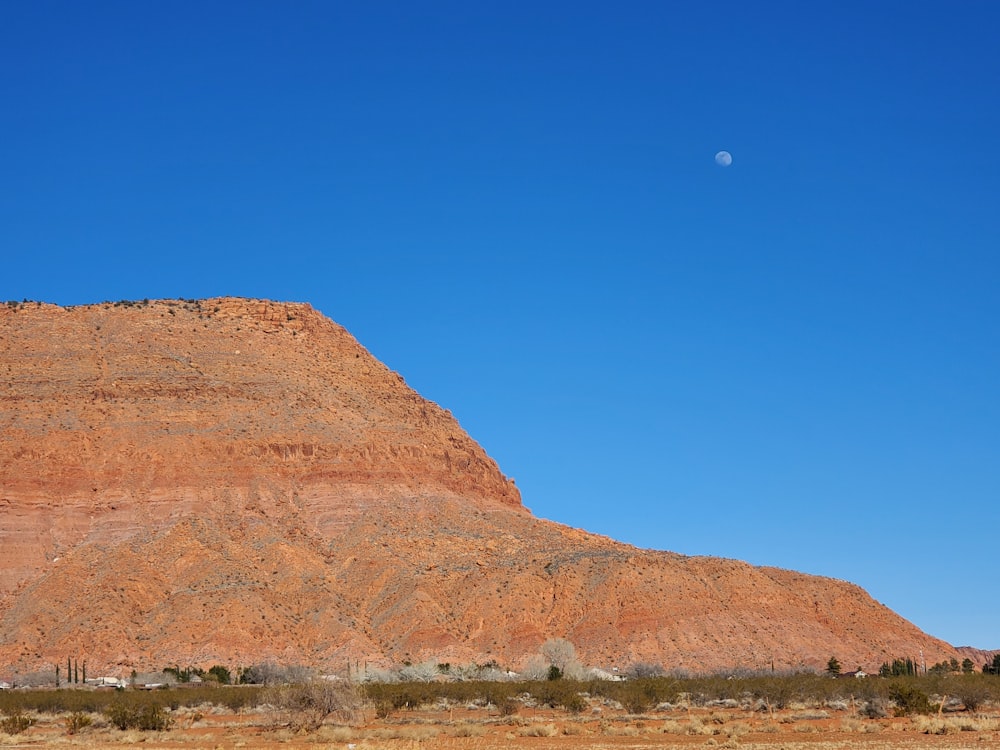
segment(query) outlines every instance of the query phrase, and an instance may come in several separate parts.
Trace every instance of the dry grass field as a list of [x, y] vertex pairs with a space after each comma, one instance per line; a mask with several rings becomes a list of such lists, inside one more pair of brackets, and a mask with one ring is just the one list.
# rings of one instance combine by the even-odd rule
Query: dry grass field
[[170, 726], [164, 732], [115, 729], [105, 712], [24, 712], [31, 725], [17, 734], [0, 731], [0, 748], [64, 747], [113, 748], [139, 744], [147, 748], [344, 748], [348, 750], [406, 750], [438, 748], [449, 750], [492, 750], [502, 748], [562, 749], [699, 748], [798, 750], [922, 748], [1000, 748], [1000, 708], [992, 703], [972, 713], [964, 710], [923, 715], [865, 718], [856, 702], [840, 701], [825, 705], [793, 703], [780, 710], [749, 710], [745, 707], [709, 707], [673, 706], [634, 715], [607, 698], [587, 697], [584, 709], [574, 712], [526, 703], [506, 712], [491, 705], [457, 704], [442, 701], [424, 708], [395, 710], [380, 719], [370, 705], [362, 708], [348, 724], [329, 717], [313, 730], [292, 730], [287, 716], [265, 704], [237, 710], [209, 703], [165, 710]]

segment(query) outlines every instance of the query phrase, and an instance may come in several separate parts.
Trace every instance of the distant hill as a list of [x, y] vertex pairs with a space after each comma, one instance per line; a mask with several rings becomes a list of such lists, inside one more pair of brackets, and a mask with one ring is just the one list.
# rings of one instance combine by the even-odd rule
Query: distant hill
[[[585, 663], [610, 667], [649, 662], [696, 671], [724, 668], [822, 668], [832, 654], [849, 670], [923, 652], [927, 664], [963, 655], [915, 627], [850, 583], [729, 560], [643, 550], [531, 516], [513, 483], [444, 409], [420, 397], [338, 325], [306, 305], [224, 298], [87, 305], [70, 308], [38, 303], [7, 304], [0, 315], [0, 669], [27, 671], [78, 657], [97, 669], [145, 670], [166, 665], [254, 664], [265, 660], [316, 665], [339, 672], [358, 664], [390, 665], [408, 661], [497, 662], [516, 667], [550, 637], [568, 637]], [[624, 499], [608, 497], [609, 512]]]

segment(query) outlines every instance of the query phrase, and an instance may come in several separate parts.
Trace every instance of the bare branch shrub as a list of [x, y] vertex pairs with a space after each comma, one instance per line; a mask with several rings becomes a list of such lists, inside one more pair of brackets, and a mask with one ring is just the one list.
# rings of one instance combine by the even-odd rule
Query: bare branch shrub
[[312, 678], [312, 672], [308, 668], [298, 665], [278, 665], [272, 662], [265, 662], [246, 668], [241, 675], [241, 681], [248, 684], [272, 685], [308, 682]]
[[658, 664], [645, 662], [640, 662], [634, 664], [629, 667], [626, 673], [629, 678], [634, 679], [652, 678], [664, 676], [666, 673], [662, 666]]
[[526, 679], [531, 680], [542, 680], [546, 679], [549, 669], [549, 664], [543, 656], [537, 654], [530, 657], [521, 669], [521, 676]]
[[331, 717], [338, 723], [347, 724], [357, 722], [361, 716], [362, 698], [355, 685], [345, 680], [333, 680], [315, 679], [295, 684], [277, 686], [268, 690], [265, 700], [276, 712], [277, 723], [298, 732], [314, 732], [322, 726], [325, 720]]
[[400, 677], [403, 681], [420, 682], [428, 682], [436, 680], [440, 674], [436, 661], [426, 661], [419, 664], [404, 665], [399, 672]]
[[551, 638], [541, 645], [540, 652], [549, 665], [557, 667], [563, 677], [571, 679], [580, 679], [583, 675], [582, 665], [577, 659], [574, 645], [565, 638]]

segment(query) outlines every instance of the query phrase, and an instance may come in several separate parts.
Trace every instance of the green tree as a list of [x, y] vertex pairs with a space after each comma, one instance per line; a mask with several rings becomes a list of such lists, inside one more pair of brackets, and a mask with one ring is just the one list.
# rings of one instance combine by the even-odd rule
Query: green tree
[[988, 662], [983, 666], [982, 670], [984, 674], [989, 674], [1000, 675], [1000, 653], [994, 655], [992, 662]]
[[835, 656], [831, 656], [828, 662], [826, 670], [828, 674], [836, 676], [840, 674], [842, 669], [841, 665]]
[[226, 685], [231, 684], [232, 678], [230, 671], [224, 665], [213, 665], [208, 671], [208, 675], [214, 676], [220, 684]]
[[968, 674], [973, 673], [975, 668], [974, 664], [970, 658], [964, 658], [961, 664], [961, 669], [963, 673]]

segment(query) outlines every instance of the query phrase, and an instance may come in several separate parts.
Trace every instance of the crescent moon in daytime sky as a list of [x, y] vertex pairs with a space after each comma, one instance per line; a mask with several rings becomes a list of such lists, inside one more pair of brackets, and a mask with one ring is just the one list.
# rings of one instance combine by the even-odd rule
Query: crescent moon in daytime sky
[[732, 155], [727, 151], [723, 150], [716, 153], [715, 157], [715, 161], [719, 166], [726, 167], [730, 166], [732, 163]]

